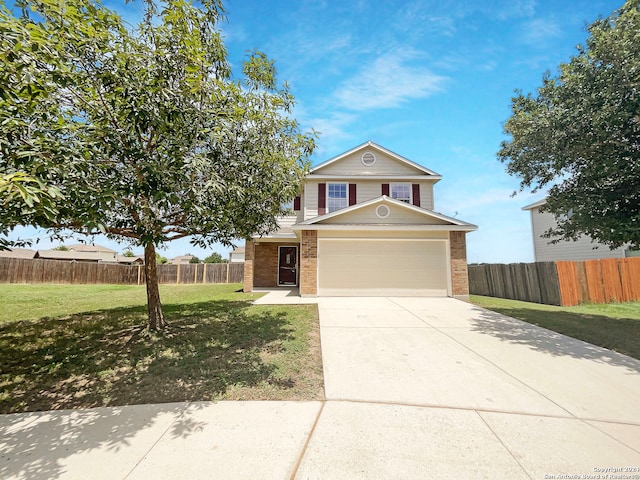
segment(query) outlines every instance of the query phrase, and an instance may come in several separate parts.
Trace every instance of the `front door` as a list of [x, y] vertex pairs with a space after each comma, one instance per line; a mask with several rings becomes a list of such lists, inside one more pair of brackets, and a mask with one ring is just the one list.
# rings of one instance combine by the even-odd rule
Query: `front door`
[[291, 285], [295, 286], [297, 283], [297, 246], [279, 246], [279, 254], [278, 285]]

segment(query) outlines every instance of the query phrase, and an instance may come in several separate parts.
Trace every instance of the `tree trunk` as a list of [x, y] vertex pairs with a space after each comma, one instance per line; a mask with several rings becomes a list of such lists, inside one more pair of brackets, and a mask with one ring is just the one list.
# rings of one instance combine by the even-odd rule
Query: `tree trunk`
[[155, 247], [153, 243], [148, 243], [145, 247], [144, 251], [145, 255], [145, 273], [147, 297], [148, 315], [148, 326], [149, 330], [163, 330], [167, 325], [163, 313], [160, 298], [158, 283]]

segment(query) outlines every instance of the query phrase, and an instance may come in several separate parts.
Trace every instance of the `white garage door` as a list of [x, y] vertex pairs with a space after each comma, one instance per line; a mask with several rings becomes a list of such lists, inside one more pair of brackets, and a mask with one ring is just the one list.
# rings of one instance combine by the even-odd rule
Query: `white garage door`
[[357, 295], [368, 296], [405, 296], [409, 295], [430, 296], [446, 296], [448, 292], [448, 276], [446, 242], [442, 241], [413, 240], [319, 239], [318, 258], [318, 294], [322, 296], [341, 295], [353, 296]]

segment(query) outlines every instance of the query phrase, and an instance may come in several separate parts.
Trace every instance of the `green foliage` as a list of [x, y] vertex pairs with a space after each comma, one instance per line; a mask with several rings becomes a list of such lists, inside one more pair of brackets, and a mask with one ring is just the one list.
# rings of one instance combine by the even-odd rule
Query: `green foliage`
[[213, 252], [213, 253], [204, 259], [204, 263], [226, 263], [227, 261], [228, 260], [222, 258], [222, 256], [218, 253], [217, 252]]
[[62, 251], [69, 251], [69, 248], [64, 245], [60, 245], [58, 246], [53, 248], [53, 250]]
[[170, 260], [163, 256], [162, 256], [158, 253], [155, 254], [156, 258], [156, 262], [159, 264], [166, 264], [170, 263]]
[[196, 256], [192, 256], [192, 257], [189, 261], [190, 264], [197, 264], [201, 263], [201, 260]]
[[512, 138], [502, 143], [498, 158], [507, 164], [507, 171], [521, 179], [520, 189], [531, 188], [535, 191], [550, 186], [545, 209], [556, 216], [559, 225], [547, 235], [570, 240], [585, 234], [614, 248], [627, 244], [640, 249], [640, 93], [640, 0], [630, 0], [608, 18], [598, 20], [589, 26], [589, 38], [569, 63], [560, 65], [558, 76], [545, 75], [536, 95], [519, 93], [512, 101], [512, 116], [505, 122], [504, 131]]
[[125, 249], [122, 254], [123, 256], [131, 258], [136, 256], [131, 249]]
[[21, 223], [27, 223], [46, 224], [52, 222], [58, 212], [57, 202], [64, 198], [59, 189], [55, 186], [47, 185], [40, 179], [21, 171], [0, 175], [0, 249], [4, 249], [11, 245], [5, 237], [12, 228]]
[[[156, 255], [149, 249], [189, 235], [201, 247], [217, 242], [230, 245], [234, 239], [269, 233], [276, 227], [275, 217], [282, 212], [281, 207], [295, 196], [309, 165], [308, 158], [315, 146], [313, 136], [300, 133], [297, 122], [289, 117], [294, 101], [286, 85], [278, 85], [273, 62], [260, 52], [252, 53], [243, 68], [244, 82], [233, 79], [218, 26], [223, 6], [216, 0], [203, 2], [201, 9], [185, 2], [142, 2], [143, 20], [138, 26], [126, 26], [117, 14], [93, 0], [22, 0], [16, 4], [22, 13], [19, 17], [0, 3], [0, 171], [3, 175], [26, 171], [42, 190], [47, 189], [52, 201], [65, 197], [65, 201], [48, 204], [48, 215], [18, 215], [26, 199], [0, 219], [0, 233], [17, 224], [30, 223], [88, 234], [104, 233], [109, 237], [145, 247], [147, 265]], [[157, 279], [147, 278], [147, 283], [157, 290]], [[144, 272], [153, 276], [153, 267]]]

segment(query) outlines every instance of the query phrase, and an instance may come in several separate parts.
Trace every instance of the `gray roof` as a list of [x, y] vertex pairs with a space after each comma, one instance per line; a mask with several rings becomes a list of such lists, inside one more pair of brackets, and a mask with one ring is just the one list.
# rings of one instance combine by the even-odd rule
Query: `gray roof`
[[545, 204], [546, 204], [546, 199], [547, 198], [543, 199], [523, 207], [522, 206], [522, 210], [531, 210], [537, 207], [539, 207]]
[[191, 255], [181, 255], [183, 256], [178, 256], [171, 259], [171, 263], [174, 264], [178, 264], [183, 263], [181, 264], [188, 263], [195, 256]]
[[0, 250], [0, 257], [9, 258], [17, 258], [32, 259], [36, 256], [36, 251], [30, 249], [14, 248], [16, 249], [4, 250]]
[[70, 260], [85, 261], [93, 261], [97, 262], [105, 259], [102, 254], [95, 252], [82, 252], [72, 251], [50, 250], [38, 250], [36, 253], [35, 258], [61, 260], [65, 260], [72, 261]]
[[97, 252], [112, 253], [116, 254], [117, 251], [99, 245], [91, 244], [77, 244], [68, 246], [67, 247], [69, 250], [79, 252]]

